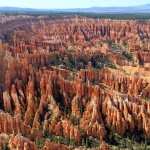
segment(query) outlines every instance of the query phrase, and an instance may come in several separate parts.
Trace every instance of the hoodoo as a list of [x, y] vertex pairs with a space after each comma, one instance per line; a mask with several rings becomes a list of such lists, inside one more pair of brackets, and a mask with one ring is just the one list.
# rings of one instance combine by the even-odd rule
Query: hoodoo
[[0, 25], [4, 28], [0, 29], [0, 37], [3, 37], [1, 44], [0, 55], [0, 64], [2, 62], [0, 69], [0, 75], [3, 80], [0, 80], [0, 149], [21, 150], [87, 150], [85, 149], [108, 150], [118, 147], [129, 150], [132, 146], [139, 150], [139, 146], [146, 142], [149, 150], [150, 138], [150, 56], [150, 43], [149, 39], [150, 27], [150, 23], [145, 21], [129, 20], [94, 19], [90, 18], [79, 17], [77, 21], [73, 16], [52, 19], [49, 17], [39, 17], [35, 16], [33, 17], [25, 18], [21, 20], [16, 18], [13, 22], [10, 22], [9, 29], [6, 29], [8, 25], [7, 22]]

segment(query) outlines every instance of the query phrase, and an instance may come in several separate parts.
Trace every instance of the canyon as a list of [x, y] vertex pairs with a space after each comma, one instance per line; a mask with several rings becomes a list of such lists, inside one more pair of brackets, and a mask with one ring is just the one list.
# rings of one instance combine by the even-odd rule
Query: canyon
[[[150, 148], [150, 50], [150, 21], [126, 20], [95, 19], [77, 16], [65, 18], [52, 19], [48, 17], [34, 17], [24, 16], [20, 21], [20, 17], [8, 17], [0, 16], [2, 23], [0, 23], [0, 36], [1, 40], [0, 45], [0, 149], [21, 150], [78, 150], [82, 149], [101, 150], [110, 150], [120, 146], [115, 140], [115, 136], [122, 138], [134, 138], [134, 142], [138, 144], [147, 143], [147, 147]], [[131, 144], [127, 144], [121, 149], [134, 149]]]

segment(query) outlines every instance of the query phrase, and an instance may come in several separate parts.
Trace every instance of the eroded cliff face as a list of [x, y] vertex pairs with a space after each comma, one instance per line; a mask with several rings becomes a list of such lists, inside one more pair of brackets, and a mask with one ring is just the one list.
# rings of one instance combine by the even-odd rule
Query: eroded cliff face
[[[13, 62], [8, 64], [0, 93], [0, 140], [0, 147], [6, 146], [13, 150], [36, 150], [40, 149], [47, 150], [67, 150], [86, 145], [87, 147], [91, 138], [96, 139], [100, 144], [97, 149], [103, 150], [112, 149], [109, 145], [111, 140], [108, 136], [112, 132], [123, 137], [128, 133], [131, 135], [138, 134], [146, 139], [150, 140], [150, 79], [145, 75], [149, 73], [146, 66], [147, 72], [144, 70], [134, 73], [134, 75], [127, 73], [123, 66], [132, 67], [136, 65], [140, 68], [141, 63], [149, 63], [149, 44], [148, 40], [149, 28], [149, 23], [139, 23], [135, 21], [118, 21], [104, 20], [98, 21], [91, 19], [85, 21], [79, 18], [78, 22], [71, 19], [69, 25], [63, 19], [58, 23], [52, 24], [47, 20], [42, 22], [35, 23], [30, 26], [31, 33], [27, 34], [21, 34], [23, 29], [19, 29], [13, 33], [12, 41], [7, 47]], [[129, 49], [125, 49], [128, 52], [132, 51], [133, 58], [127, 53], [122, 53], [121, 46], [128, 45]], [[113, 44], [119, 44], [120, 53], [112, 52], [119, 49], [113, 45]], [[139, 44], [144, 41], [146, 45]]]

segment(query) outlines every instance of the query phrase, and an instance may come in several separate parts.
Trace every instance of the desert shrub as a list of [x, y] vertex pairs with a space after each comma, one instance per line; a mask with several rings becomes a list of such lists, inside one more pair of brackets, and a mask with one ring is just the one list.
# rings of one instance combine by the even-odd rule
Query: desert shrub
[[115, 69], [117, 69], [116, 65], [112, 63], [108, 63], [110, 64], [106, 65], [110, 68]]
[[108, 136], [106, 140], [109, 144], [110, 145], [112, 146], [112, 149], [118, 148], [121, 149], [128, 149], [132, 150], [135, 149], [144, 150], [148, 150], [150, 148], [149, 141], [150, 140], [144, 139], [144, 138], [142, 134], [143, 133], [137, 132], [138, 133], [134, 132], [134, 134], [128, 133], [128, 132], [123, 136], [117, 135], [119, 134], [112, 132], [114, 131], [109, 131], [108, 134]]
[[45, 138], [46, 138], [53, 142], [60, 144], [62, 144], [74, 146], [76, 145], [76, 141], [74, 139], [70, 139], [66, 137], [58, 136], [47, 134], [45, 134]]
[[37, 141], [36, 139], [36, 144], [38, 148], [42, 148], [44, 146], [45, 140], [46, 139], [38, 139]]
[[82, 140], [82, 146], [85, 146], [87, 148], [94, 148], [99, 147], [100, 143], [98, 142], [100, 141], [92, 137], [84, 137]]
[[133, 58], [132, 54], [126, 51], [124, 51], [123, 50], [122, 55], [130, 61], [134, 60], [133, 59]]

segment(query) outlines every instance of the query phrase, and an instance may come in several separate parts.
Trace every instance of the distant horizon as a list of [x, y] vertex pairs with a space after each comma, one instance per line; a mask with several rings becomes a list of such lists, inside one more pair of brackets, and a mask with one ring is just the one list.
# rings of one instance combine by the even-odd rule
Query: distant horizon
[[136, 5], [122, 6], [98, 6], [84, 7], [76, 7], [70, 8], [72, 7], [66, 8], [44, 8], [40, 7], [42, 8], [30, 7], [26, 7], [12, 6], [0, 6], [0, 8], [13, 8], [28, 9], [38, 9], [41, 10], [39, 9], [43, 10], [46, 9], [44, 10], [48, 10], [63, 9], [79, 9], [94, 8], [106, 8], [104, 7], [108, 8], [106, 7], [110, 8], [114, 8], [125, 7], [134, 7], [143, 6], [150, 5], [150, 3], [141, 5]]
[[150, 1], [148, 0], [141, 0], [143, 1], [135, 0], [121, 0], [123, 1], [117, 0], [108, 0], [110, 1], [102, 0], [76, 0], [72, 1], [68, 0], [42, 0], [44, 1], [38, 0], [0, 0], [0, 7], [12, 7], [23, 8], [40, 9], [66, 9], [83, 8], [100, 7], [130, 7], [134, 6], [149, 5], [150, 3]]

